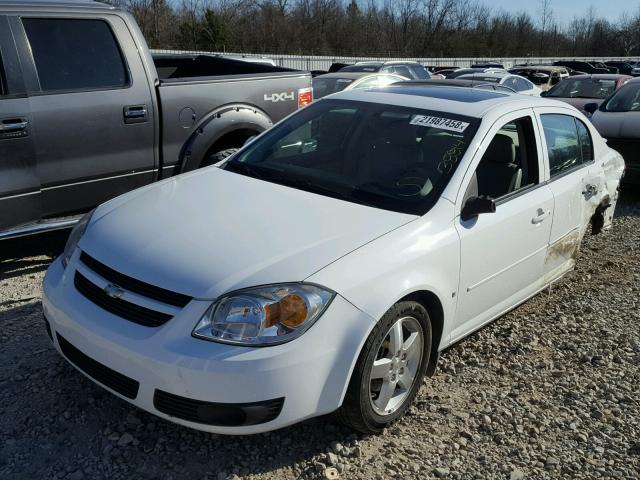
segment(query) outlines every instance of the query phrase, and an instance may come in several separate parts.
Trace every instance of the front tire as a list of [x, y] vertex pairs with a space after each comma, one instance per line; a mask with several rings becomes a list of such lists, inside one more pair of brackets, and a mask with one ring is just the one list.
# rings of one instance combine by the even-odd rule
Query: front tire
[[343, 404], [336, 414], [339, 421], [363, 433], [377, 433], [405, 414], [415, 397], [422, 383], [428, 365], [432, 344], [432, 334], [430, 318], [426, 309], [419, 303], [412, 301], [404, 301], [396, 304], [379, 321], [367, 339], [356, 363]]

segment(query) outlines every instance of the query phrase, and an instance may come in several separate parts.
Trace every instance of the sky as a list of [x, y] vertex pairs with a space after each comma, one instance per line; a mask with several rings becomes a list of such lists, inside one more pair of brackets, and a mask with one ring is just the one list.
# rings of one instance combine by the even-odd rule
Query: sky
[[[611, 21], [617, 20], [624, 11], [634, 13], [640, 6], [640, 0], [600, 0], [596, 1], [582, 0], [551, 0], [551, 8], [554, 14], [554, 17], [562, 23], [567, 23], [576, 15], [580, 16], [585, 14], [591, 4], [595, 9], [597, 17], [604, 17]], [[486, 0], [485, 3], [496, 8], [500, 8], [510, 12], [527, 11], [533, 15], [540, 13], [541, 0]]]

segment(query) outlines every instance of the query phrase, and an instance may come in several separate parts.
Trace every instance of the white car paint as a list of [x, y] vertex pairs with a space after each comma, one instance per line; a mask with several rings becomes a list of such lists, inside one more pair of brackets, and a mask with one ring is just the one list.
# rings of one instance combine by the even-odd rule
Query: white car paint
[[[97, 209], [65, 269], [60, 258], [50, 268], [44, 280], [43, 308], [53, 332], [54, 346], [60, 351], [59, 334], [92, 359], [141, 383], [136, 399], [122, 398], [151, 413], [189, 427], [227, 434], [243, 434], [268, 431], [335, 410], [340, 406], [361, 348], [377, 321], [396, 302], [414, 292], [424, 292], [438, 300], [443, 321], [437, 349], [443, 349], [537, 293], [573, 267], [575, 254], [589, 221], [600, 204], [615, 205], [617, 186], [624, 167], [623, 159], [607, 145], [580, 112], [566, 104], [548, 99], [496, 94], [495, 98], [472, 103], [404, 93], [401, 86], [382, 90], [356, 90], [335, 94], [332, 98], [414, 107], [481, 118], [481, 123], [469, 147], [435, 205], [423, 216], [404, 214], [356, 204], [244, 176], [212, 167], [170, 179], [110, 201]], [[333, 301], [310, 329], [289, 343], [265, 347], [236, 346], [192, 338], [192, 329], [214, 300], [227, 292], [256, 285], [302, 281], [320, 285], [337, 293]], [[460, 217], [468, 184], [495, 132], [508, 120], [528, 115], [533, 121], [539, 159], [540, 182], [537, 187], [499, 203], [496, 212], [463, 222]], [[101, 290], [109, 284], [79, 260], [81, 249], [117, 271], [147, 283], [195, 297], [181, 310], [125, 290], [124, 300], [175, 315], [170, 321], [158, 328], [142, 327], [103, 310], [75, 290], [73, 276], [79, 270]], [[185, 397], [211, 402], [242, 403], [285, 397], [281, 414], [273, 420], [258, 425], [229, 427], [208, 425], [172, 417], [159, 411], [152, 401], [156, 388]], [[571, 115], [585, 122], [593, 139], [595, 162], [551, 182], [540, 113]], [[595, 184], [598, 192], [586, 200], [581, 193], [586, 183]]]

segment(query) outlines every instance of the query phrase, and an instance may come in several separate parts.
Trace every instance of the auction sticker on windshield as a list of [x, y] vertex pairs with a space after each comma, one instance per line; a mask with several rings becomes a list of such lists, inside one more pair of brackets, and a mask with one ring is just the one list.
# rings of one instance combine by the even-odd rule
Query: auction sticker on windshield
[[436, 128], [462, 133], [469, 125], [469, 123], [445, 118], [431, 116], [417, 115], [409, 122], [413, 125]]

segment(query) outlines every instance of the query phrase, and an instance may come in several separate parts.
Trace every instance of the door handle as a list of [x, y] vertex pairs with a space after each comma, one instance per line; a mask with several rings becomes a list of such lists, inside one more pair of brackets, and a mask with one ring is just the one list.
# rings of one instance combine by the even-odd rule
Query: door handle
[[125, 123], [129, 124], [136, 123], [142, 123], [147, 121], [148, 111], [146, 105], [134, 105], [132, 106], [125, 106], [123, 110], [123, 114]]
[[13, 118], [11, 119], [7, 119], [0, 121], [0, 139], [5, 139], [26, 137], [28, 134], [27, 128], [29, 124], [26, 119], [18, 118]]
[[540, 208], [536, 211], [537, 215], [536, 216], [532, 218], [532, 223], [535, 224], [533, 225], [542, 223], [550, 214], [549, 210], [546, 211]]
[[588, 197], [592, 197], [596, 195], [598, 193], [598, 189], [596, 185], [590, 184], [586, 184], [584, 188], [585, 188], [582, 194]]

